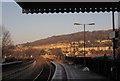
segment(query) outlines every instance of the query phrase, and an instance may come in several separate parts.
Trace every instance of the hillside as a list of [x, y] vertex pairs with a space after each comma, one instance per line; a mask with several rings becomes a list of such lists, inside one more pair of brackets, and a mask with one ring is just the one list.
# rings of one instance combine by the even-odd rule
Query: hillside
[[[84, 39], [84, 32], [76, 32], [78, 33], [74, 33], [65, 35], [61, 35], [49, 37], [48, 38], [35, 41], [33, 42], [23, 44], [25, 45], [35, 46], [49, 44], [62, 43], [62, 42], [67, 43], [74, 41], [79, 41]], [[93, 32], [87, 31], [86, 34], [86, 40], [94, 41], [97, 40], [105, 40], [109, 39], [109, 33], [113, 30], [101, 30], [97, 31], [91, 31]]]

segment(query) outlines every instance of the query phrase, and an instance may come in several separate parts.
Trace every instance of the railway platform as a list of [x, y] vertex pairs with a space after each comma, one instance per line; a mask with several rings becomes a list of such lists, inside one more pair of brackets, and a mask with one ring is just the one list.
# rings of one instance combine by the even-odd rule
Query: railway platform
[[58, 81], [60, 80], [61, 81], [110, 81], [108, 79], [91, 71], [89, 70], [83, 70], [84, 68], [83, 67], [79, 67], [75, 65], [65, 63], [61, 62], [55, 62], [53, 63], [57, 66], [56, 67], [55, 73], [52, 79], [52, 81], [55, 81], [53, 80]]
[[52, 62], [55, 66], [56, 67], [55, 72], [52, 78], [52, 81], [61, 80], [62, 80], [65, 79], [63, 80], [67, 79], [67, 77], [65, 69], [60, 63], [56, 62]]

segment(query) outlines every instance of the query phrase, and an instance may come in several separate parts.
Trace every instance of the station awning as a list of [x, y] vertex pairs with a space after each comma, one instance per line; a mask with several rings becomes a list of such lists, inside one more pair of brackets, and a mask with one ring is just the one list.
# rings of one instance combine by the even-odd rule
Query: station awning
[[73, 12], [71, 13], [77, 12], [77, 13], [81, 12], [85, 13], [83, 12], [111, 12], [109, 11], [116, 12], [114, 11], [120, 12], [120, 2], [17, 2], [22, 9], [22, 12], [25, 13], [57, 13], [61, 12], [62, 13], [67, 12], [65, 13]]

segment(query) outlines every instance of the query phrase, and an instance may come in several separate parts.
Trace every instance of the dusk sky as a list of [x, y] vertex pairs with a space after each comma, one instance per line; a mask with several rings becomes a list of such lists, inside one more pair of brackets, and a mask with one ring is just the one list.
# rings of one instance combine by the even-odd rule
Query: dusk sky
[[[52, 13], [46, 14], [47, 13], [43, 14], [39, 13], [40, 14], [24, 14], [23, 15], [22, 10], [17, 3], [13, 2], [2, 2], [2, 23], [10, 32], [14, 42], [14, 44], [18, 44], [23, 43], [30, 42], [41, 39], [49, 37], [55, 35], [60, 35], [73, 33], [81, 31], [83, 31], [83, 26], [74, 26], [74, 22], [78, 22], [82, 24], [86, 23], [87, 24], [93, 22], [96, 24], [93, 26], [86, 26], [86, 31], [103, 30], [112, 29], [112, 14], [110, 13], [104, 12], [106, 13], [99, 12], [101, 13], [94, 12], [96, 13], [80, 13], [58, 13], [50, 14]], [[117, 13], [118, 15], [117, 11], [115, 14], [115, 18], [116, 26], [117, 27], [118, 18]]]

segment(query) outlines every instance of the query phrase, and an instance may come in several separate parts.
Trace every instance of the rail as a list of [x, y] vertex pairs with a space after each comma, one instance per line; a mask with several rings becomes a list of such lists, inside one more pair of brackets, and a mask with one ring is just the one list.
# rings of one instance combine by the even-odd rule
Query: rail
[[41, 81], [39, 80], [50, 81], [51, 80], [53, 75], [51, 74], [53, 74], [52, 71], [52, 65], [50, 65], [47, 61], [46, 63], [43, 67], [39, 74], [37, 75], [33, 81]]

